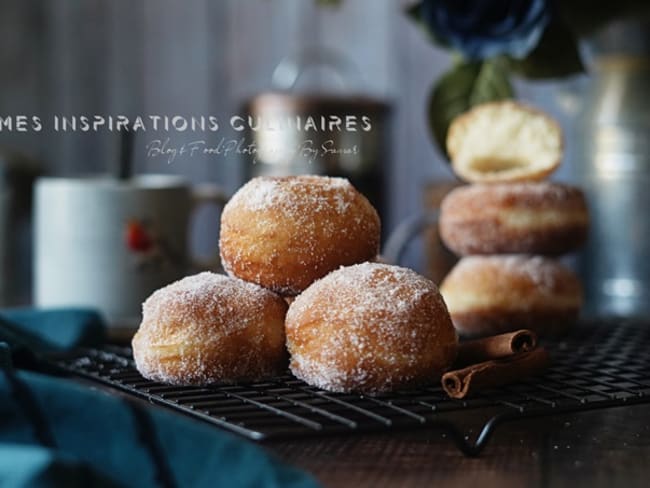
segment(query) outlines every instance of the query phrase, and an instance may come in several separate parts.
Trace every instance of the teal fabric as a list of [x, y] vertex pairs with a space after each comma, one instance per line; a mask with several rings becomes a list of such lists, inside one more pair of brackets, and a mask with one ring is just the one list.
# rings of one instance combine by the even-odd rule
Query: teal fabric
[[85, 488], [89, 487], [106, 488], [120, 487], [118, 483], [88, 468], [88, 466], [74, 459], [45, 448], [15, 444], [0, 444], [0, 486], [7, 487], [48, 487]]
[[[5, 343], [0, 349], [0, 363], [6, 366], [0, 370], [0, 487], [26, 486], [105, 487], [119, 486], [240, 487], [314, 487], [317, 483], [304, 473], [282, 463], [257, 446], [206, 424], [161, 408], [125, 400], [123, 396], [108, 393], [71, 380], [20, 369], [23, 356], [17, 356], [16, 351], [23, 351], [34, 339], [39, 353], [51, 343], [38, 333], [38, 319], [28, 314], [30, 325], [24, 338], [20, 336], [21, 324], [0, 320], [0, 337]], [[70, 327], [78, 331], [73, 334], [68, 330], [52, 348], [59, 349], [63, 343], [81, 345], [73, 336], [86, 337], [87, 332], [80, 332], [78, 322]], [[68, 315], [58, 315], [71, 322], [75, 317], [86, 321], [87, 315], [77, 315], [71, 311]], [[52, 321], [52, 327], [65, 328], [67, 322]], [[14, 367], [8, 359], [11, 351]], [[45, 335], [48, 339], [54, 334], [50, 331]]]
[[[28, 338], [35, 342], [30, 345], [39, 349], [48, 348], [69, 349], [80, 346], [97, 346], [106, 340], [104, 325], [100, 315], [95, 310], [82, 308], [68, 309], [46, 309], [38, 310], [26, 308], [16, 308], [0, 310], [0, 319], [5, 320], [5, 326], [0, 330], [0, 334], [9, 327], [24, 339]], [[11, 327], [12, 322], [15, 326]]]

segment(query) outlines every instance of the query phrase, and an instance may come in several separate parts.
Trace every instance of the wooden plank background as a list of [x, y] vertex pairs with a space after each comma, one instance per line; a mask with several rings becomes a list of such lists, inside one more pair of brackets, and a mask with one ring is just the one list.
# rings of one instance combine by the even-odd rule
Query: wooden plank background
[[[388, 159], [390, 210], [386, 224], [389, 228], [421, 207], [421, 187], [424, 182], [453, 179], [430, 140], [426, 126], [426, 98], [433, 80], [446, 69], [449, 61], [446, 53], [432, 46], [402, 12], [408, 1], [386, 0], [345, 0], [340, 7], [317, 7], [311, 0], [53, 0], [0, 0], [0, 114], [38, 114], [47, 119], [53, 114], [214, 114], [223, 119], [238, 111], [247, 97], [268, 88], [273, 67], [285, 56], [307, 46], [321, 45], [343, 51], [363, 72], [367, 92], [393, 104], [391, 155]], [[66, 175], [105, 172], [117, 158], [117, 136], [109, 133], [55, 133], [25, 134], [0, 132], [0, 146], [18, 149], [42, 161], [47, 173]], [[169, 165], [144, 158], [144, 143], [138, 143], [137, 171], [184, 173], [194, 181], [218, 181], [232, 191], [242, 182], [241, 162], [235, 158], [214, 160], [197, 158]], [[560, 117], [567, 130], [573, 107], [571, 93], [584, 84], [582, 80], [555, 84], [516, 84], [522, 97]], [[559, 177], [571, 176], [566, 167]], [[566, 102], [556, 93], [567, 93]]]

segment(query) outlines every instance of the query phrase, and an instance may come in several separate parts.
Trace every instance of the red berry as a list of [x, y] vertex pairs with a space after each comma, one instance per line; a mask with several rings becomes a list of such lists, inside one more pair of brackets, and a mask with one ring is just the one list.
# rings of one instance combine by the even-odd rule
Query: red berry
[[132, 221], [127, 224], [125, 236], [127, 247], [131, 250], [137, 252], [145, 252], [149, 250], [153, 247], [153, 241], [142, 224], [136, 221]]

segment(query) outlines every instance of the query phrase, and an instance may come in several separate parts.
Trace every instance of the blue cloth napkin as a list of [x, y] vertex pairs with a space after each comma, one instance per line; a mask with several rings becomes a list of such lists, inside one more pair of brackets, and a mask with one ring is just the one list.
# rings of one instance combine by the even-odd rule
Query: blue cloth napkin
[[10, 331], [16, 336], [27, 342], [26, 346], [39, 351], [56, 349], [65, 350], [81, 346], [96, 346], [102, 344], [106, 339], [104, 323], [100, 315], [94, 310], [81, 308], [73, 309], [44, 309], [17, 308], [0, 310], [0, 319], [3, 325], [0, 329], [0, 341], [3, 340], [3, 333]]
[[284, 464], [257, 446], [206, 424], [159, 407], [149, 406], [72, 380], [20, 369], [21, 363], [35, 361], [44, 352], [95, 343], [103, 339], [103, 329], [98, 315], [86, 310], [32, 311], [0, 311], [0, 486], [57, 487], [123, 486], [152, 487], [282, 487], [311, 488], [318, 484], [306, 474]]

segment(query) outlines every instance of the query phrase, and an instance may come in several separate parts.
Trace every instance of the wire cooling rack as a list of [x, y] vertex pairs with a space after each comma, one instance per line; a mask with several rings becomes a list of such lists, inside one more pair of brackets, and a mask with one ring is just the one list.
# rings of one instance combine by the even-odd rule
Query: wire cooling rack
[[650, 402], [650, 322], [611, 320], [582, 324], [569, 336], [558, 342], [546, 343], [554, 362], [544, 375], [504, 387], [485, 390], [465, 400], [452, 400], [437, 386], [376, 396], [330, 393], [308, 385], [288, 374], [268, 381], [237, 385], [216, 385], [208, 387], [177, 387], [146, 380], [136, 371], [129, 348], [82, 349], [68, 356], [51, 360], [58, 369], [110, 386], [202, 420], [256, 441], [339, 434], [350, 435], [356, 432], [405, 430], [415, 428], [441, 428], [467, 456], [479, 455], [498, 425], [507, 420], [638, 403]]

